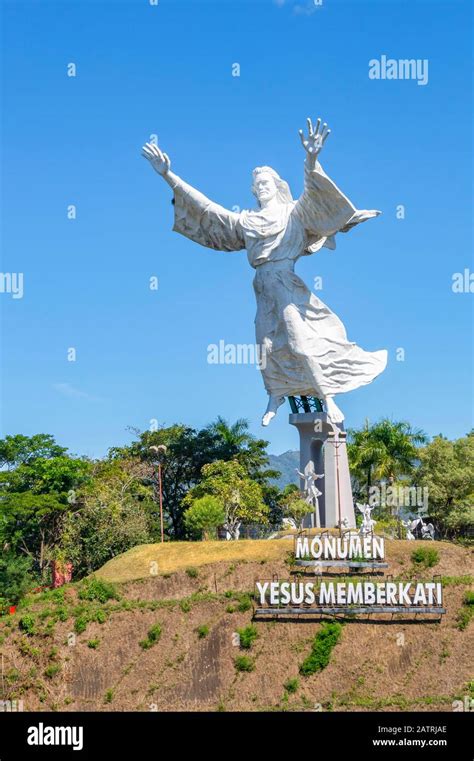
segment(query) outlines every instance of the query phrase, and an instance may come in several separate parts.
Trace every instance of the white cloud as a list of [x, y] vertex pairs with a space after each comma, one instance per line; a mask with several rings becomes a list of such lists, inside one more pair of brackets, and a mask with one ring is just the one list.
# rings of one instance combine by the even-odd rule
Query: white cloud
[[54, 389], [61, 394], [69, 398], [84, 399], [90, 401], [102, 401], [99, 397], [93, 396], [88, 393], [76, 388], [68, 383], [56, 383], [52, 385]]
[[313, 0], [309, 0], [306, 5], [298, 4], [293, 7], [293, 12], [298, 15], [312, 15], [316, 11], [318, 7], [321, 7], [321, 5], [317, 5]]

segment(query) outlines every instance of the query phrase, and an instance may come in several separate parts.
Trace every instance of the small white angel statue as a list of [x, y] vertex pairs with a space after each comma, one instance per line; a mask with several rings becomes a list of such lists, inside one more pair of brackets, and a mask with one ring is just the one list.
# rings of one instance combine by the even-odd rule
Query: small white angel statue
[[318, 504], [318, 499], [323, 493], [316, 487], [316, 480], [324, 478], [324, 474], [316, 474], [314, 469], [310, 468], [305, 474], [296, 469], [296, 472], [305, 483], [304, 489], [306, 501], [310, 504], [316, 507]]
[[358, 510], [362, 513], [363, 517], [363, 521], [360, 528], [360, 532], [361, 536], [364, 536], [373, 533], [376, 521], [372, 519], [371, 514], [375, 506], [370, 506], [367, 504], [363, 505], [356, 503]]
[[316, 474], [313, 468], [311, 466], [306, 473], [302, 473], [297, 469], [295, 469], [300, 478], [304, 480], [304, 493], [306, 502], [314, 508], [315, 516], [315, 524], [318, 528], [321, 524], [319, 506], [319, 498], [323, 493], [316, 487], [316, 480], [324, 478], [324, 474]]

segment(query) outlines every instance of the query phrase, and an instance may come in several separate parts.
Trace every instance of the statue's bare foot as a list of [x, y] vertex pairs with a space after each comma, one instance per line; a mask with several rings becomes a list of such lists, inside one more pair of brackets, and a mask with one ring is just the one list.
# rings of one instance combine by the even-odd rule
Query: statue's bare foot
[[331, 396], [325, 398], [325, 403], [327, 414], [329, 418], [332, 422], [336, 424], [344, 422], [344, 415], [335, 403]]
[[276, 414], [278, 407], [282, 405], [285, 400], [285, 396], [278, 396], [270, 395], [266, 411], [262, 419], [262, 426], [267, 426], [271, 420]]

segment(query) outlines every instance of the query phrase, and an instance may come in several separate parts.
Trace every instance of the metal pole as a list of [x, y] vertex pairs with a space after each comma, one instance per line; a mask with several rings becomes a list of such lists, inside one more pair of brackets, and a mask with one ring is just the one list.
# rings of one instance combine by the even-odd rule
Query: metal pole
[[339, 460], [338, 449], [341, 443], [336, 440], [334, 444], [335, 446], [336, 469], [337, 491], [338, 517], [338, 521], [340, 533], [342, 536], [341, 510], [340, 497], [340, 491], [339, 468]]
[[161, 542], [164, 543], [164, 531], [163, 516], [162, 493], [162, 482], [161, 465], [161, 461], [158, 464], [158, 470], [159, 492], [160, 518], [161, 536]]

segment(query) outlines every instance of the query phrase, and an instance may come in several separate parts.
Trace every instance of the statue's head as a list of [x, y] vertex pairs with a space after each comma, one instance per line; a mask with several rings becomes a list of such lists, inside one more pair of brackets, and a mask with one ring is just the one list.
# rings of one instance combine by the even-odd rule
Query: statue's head
[[256, 167], [253, 171], [253, 177], [252, 192], [256, 197], [261, 207], [266, 205], [275, 198], [280, 203], [289, 203], [293, 201], [288, 184], [282, 179], [275, 170], [268, 166]]

